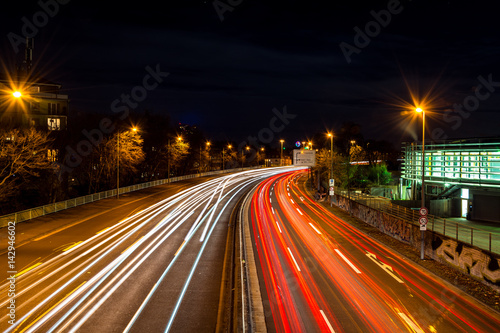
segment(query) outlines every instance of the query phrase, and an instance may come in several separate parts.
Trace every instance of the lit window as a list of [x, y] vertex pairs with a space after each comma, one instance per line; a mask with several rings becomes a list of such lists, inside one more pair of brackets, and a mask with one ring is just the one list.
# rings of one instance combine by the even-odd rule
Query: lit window
[[59, 118], [48, 118], [48, 130], [61, 130], [61, 119]]

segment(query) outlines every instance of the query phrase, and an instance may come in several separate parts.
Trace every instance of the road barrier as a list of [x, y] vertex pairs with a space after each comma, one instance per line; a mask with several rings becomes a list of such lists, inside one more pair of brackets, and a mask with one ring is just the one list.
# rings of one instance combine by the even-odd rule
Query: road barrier
[[[117, 189], [100, 192], [46, 205], [25, 210], [1, 216], [0, 217], [0, 228], [7, 226], [9, 221], [17, 223], [29, 220], [49, 214], [104, 199], [117, 196]], [[220, 170], [175, 177], [137, 184], [119, 188], [119, 195], [151, 187], [189, 179], [207, 176], [217, 175], [239, 171], [261, 168], [261, 166], [254, 167]]]
[[[456, 240], [488, 251], [493, 253], [500, 254], [500, 233], [494, 233], [464, 225], [456, 222], [452, 220], [428, 214], [427, 216], [428, 220], [427, 229], [431, 231]], [[418, 225], [419, 212], [416, 210], [393, 204], [387, 198], [376, 197], [353, 191], [350, 192], [341, 190], [335, 194], [357, 203], [388, 214], [409, 224]]]

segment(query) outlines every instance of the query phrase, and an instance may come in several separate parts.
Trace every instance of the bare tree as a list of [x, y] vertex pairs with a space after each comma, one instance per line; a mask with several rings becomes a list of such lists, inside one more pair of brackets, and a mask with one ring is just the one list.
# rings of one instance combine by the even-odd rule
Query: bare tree
[[84, 167], [89, 187], [89, 194], [101, 190], [109, 189], [116, 184], [116, 175], [118, 168], [118, 162], [120, 169], [120, 176], [126, 176], [135, 173], [139, 164], [144, 160], [145, 155], [142, 149], [143, 140], [137, 132], [129, 131], [124, 132], [118, 132], [110, 137], [106, 138], [95, 148], [87, 159]]
[[38, 131], [33, 128], [23, 130], [19, 129], [5, 130], [0, 130], [0, 201], [3, 201], [14, 195], [19, 190], [22, 183], [28, 176], [38, 177], [42, 171], [54, 170], [55, 165], [48, 157], [48, 150], [53, 140], [49, 138], [49, 133]]

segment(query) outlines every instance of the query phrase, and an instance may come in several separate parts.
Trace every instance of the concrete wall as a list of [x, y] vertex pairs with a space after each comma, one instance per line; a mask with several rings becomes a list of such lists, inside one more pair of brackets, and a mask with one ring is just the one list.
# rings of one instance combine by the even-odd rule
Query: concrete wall
[[[427, 230], [425, 240], [425, 255], [433, 259], [448, 265], [491, 286], [500, 292], [500, 255], [483, 250], [470, 245]], [[419, 227], [406, 221], [352, 201], [352, 215], [377, 228], [382, 232], [415, 248], [420, 250], [421, 242], [421, 233]], [[337, 195], [336, 196], [339, 207], [347, 211], [349, 207], [347, 198]]]

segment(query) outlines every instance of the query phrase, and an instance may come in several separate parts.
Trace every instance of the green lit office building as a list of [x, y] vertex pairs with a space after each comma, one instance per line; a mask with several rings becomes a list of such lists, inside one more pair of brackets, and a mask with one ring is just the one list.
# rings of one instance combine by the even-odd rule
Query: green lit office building
[[[489, 138], [485, 139], [475, 139], [453, 140], [437, 143], [426, 143], [424, 164], [425, 176], [425, 192], [427, 205], [432, 209], [433, 203], [449, 202], [448, 216], [461, 216], [472, 220], [476, 220], [500, 222], [500, 138]], [[403, 143], [403, 154], [402, 177], [407, 198], [415, 200], [420, 200], [422, 172], [422, 144], [410, 143]]]

